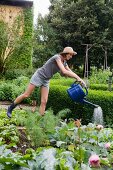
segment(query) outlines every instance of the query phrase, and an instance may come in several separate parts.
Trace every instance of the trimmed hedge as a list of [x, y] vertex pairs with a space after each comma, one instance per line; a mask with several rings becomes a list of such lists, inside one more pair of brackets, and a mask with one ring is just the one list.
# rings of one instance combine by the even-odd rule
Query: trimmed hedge
[[[63, 86], [61, 82], [61, 80], [57, 80], [56, 83], [55, 82], [55, 80], [53, 80], [50, 85], [50, 91], [47, 106], [47, 108], [49, 108], [53, 109], [54, 113], [55, 114], [56, 114], [63, 109], [69, 108], [72, 112], [71, 114], [66, 115], [66, 118], [70, 118], [71, 117], [75, 119], [77, 118], [77, 119], [81, 118], [83, 124], [86, 124], [92, 121], [94, 107], [87, 104], [74, 103], [69, 97], [67, 93], [67, 89], [71, 86], [69, 85], [65, 85], [65, 83], [68, 84], [72, 84], [71, 81], [73, 80], [63, 82], [64, 84]], [[99, 90], [88, 90], [89, 93], [87, 97], [87, 100], [93, 103], [98, 105], [102, 108], [104, 117], [104, 122], [105, 120], [106, 124], [111, 126], [113, 123], [112, 115], [113, 113], [113, 93], [106, 90], [107, 91]], [[7, 100], [12, 101], [19, 95], [24, 91], [29, 82], [29, 78], [23, 76], [16, 79], [11, 82], [9, 81], [1, 81], [0, 86], [0, 100]], [[23, 103], [31, 103], [32, 100], [37, 100], [39, 106], [40, 100], [39, 88], [36, 88], [36, 89], [32, 95], [31, 96], [31, 97], [23, 101]], [[56, 84], [58, 85], [54, 85], [53, 82], [54, 82]]]
[[[108, 84], [91, 84], [89, 88], [93, 90], [105, 90], [103, 91], [108, 90]], [[112, 86], [112, 92], [113, 90], [113, 84]]]
[[[58, 85], [67, 86], [71, 86], [71, 84], [73, 84], [75, 80], [76, 79], [69, 78], [65, 79], [67, 78], [60, 78], [62, 79], [57, 80], [59, 79], [52, 79], [50, 83], [52, 85]], [[89, 87], [89, 89], [96, 90], [108, 90], [108, 84], [90, 84]], [[113, 84], [112, 86], [112, 92], [113, 90]]]
[[[72, 114], [68, 116], [70, 117], [77, 118], [82, 118], [82, 122], [86, 124], [86, 123], [91, 122], [91, 119], [93, 115], [93, 111], [94, 107], [90, 105], [86, 104], [84, 104], [74, 103], [68, 96], [67, 92], [68, 86], [63, 86], [55, 85], [51, 87], [50, 90], [49, 98], [47, 107], [49, 108], [50, 107], [54, 110], [55, 114], [59, 111], [66, 108], [70, 109], [72, 112]], [[106, 123], [111, 125], [113, 122], [112, 116], [113, 112], [113, 93], [109, 92], [110, 91], [94, 90], [89, 90], [89, 93], [87, 97], [87, 100], [93, 103], [98, 105], [102, 108], [103, 112], [104, 120]]]
[[56, 85], [66, 86], [70, 86], [75, 80], [76, 79], [68, 78], [62, 78], [60, 79], [52, 79], [50, 82], [50, 84], [51, 86]]

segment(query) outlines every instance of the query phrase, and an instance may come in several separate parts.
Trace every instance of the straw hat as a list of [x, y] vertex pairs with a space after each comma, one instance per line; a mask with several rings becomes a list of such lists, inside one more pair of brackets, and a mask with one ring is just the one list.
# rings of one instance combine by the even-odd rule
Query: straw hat
[[72, 47], [65, 47], [64, 50], [59, 54], [67, 54], [65, 53], [69, 54], [67, 53], [74, 55], [76, 55], [78, 53], [74, 51]]

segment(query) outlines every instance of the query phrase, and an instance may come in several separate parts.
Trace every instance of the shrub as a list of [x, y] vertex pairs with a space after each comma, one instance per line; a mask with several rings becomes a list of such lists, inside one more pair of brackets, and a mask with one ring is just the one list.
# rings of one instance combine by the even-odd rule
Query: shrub
[[[50, 84], [51, 86], [56, 85], [66, 86], [70, 87], [75, 81], [74, 79], [70, 78], [63, 78], [61, 79], [52, 79], [50, 82]], [[89, 89], [96, 90], [108, 90], [108, 85], [106, 84], [98, 84], [90, 83], [89, 81]], [[113, 89], [113, 84], [112, 86], [112, 91]]]
[[[90, 122], [92, 116], [93, 110], [94, 108], [91, 106], [86, 104], [86, 105], [78, 103], [73, 102], [69, 97], [67, 93], [67, 91], [68, 87], [64, 86], [60, 86], [56, 85], [55, 87], [55, 85], [51, 87], [50, 90], [49, 98], [47, 106], [52, 108], [53, 109], [55, 114], [59, 111], [66, 108], [70, 109], [73, 112], [69, 115], [67, 115], [67, 119], [69, 117], [73, 117], [74, 119], [78, 118], [82, 118], [83, 123], [87, 123]], [[109, 92], [110, 91], [94, 90], [89, 90], [89, 93], [87, 97], [87, 100], [93, 103], [98, 105], [102, 108], [104, 116], [104, 121], [108, 123], [108, 116], [111, 119], [111, 114], [112, 116], [113, 110], [112, 102], [113, 100], [113, 93]], [[111, 120], [110, 124], [113, 121]], [[106, 118], [107, 115], [107, 120]]]
[[[108, 90], [108, 85], [104, 84], [91, 84], [89, 87], [90, 89], [95, 90], [101, 90], [105, 91]], [[112, 91], [113, 89], [113, 84], [112, 86]]]
[[75, 80], [70, 78], [62, 78], [60, 79], [53, 79], [50, 81], [50, 85], [53, 85], [51, 86], [55, 85], [68, 86], [70, 86], [73, 82], [74, 84]]
[[[16, 97], [24, 92], [28, 84], [29, 80], [29, 78], [24, 76], [20, 76], [22, 77], [17, 77], [19, 78], [12, 80], [14, 81], [2, 81], [1, 85], [0, 86], [0, 100], [2, 101], [6, 100], [6, 101], [10, 100], [8, 101], [13, 101]], [[32, 100], [34, 100], [34, 99], [38, 101], [40, 97], [39, 92], [38, 92], [39, 90], [40, 89], [36, 88], [33, 94], [28, 98], [23, 101], [23, 103], [27, 103], [31, 104]]]
[[12, 100], [12, 90], [14, 85], [13, 85], [10, 83], [6, 84], [8, 83], [2, 83], [0, 87], [0, 91], [2, 92], [0, 96], [0, 100], [7, 100], [5, 99], [9, 100]]
[[[72, 80], [70, 79], [65, 79], [57, 80], [55, 79], [51, 81], [50, 86], [50, 91], [47, 106], [47, 108], [53, 108], [51, 109], [55, 112], [53, 113], [56, 114], [61, 110], [66, 109], [72, 110], [70, 114], [66, 113], [66, 118], [68, 118], [73, 117], [74, 119], [78, 118], [82, 118], [83, 123], [87, 123], [90, 122], [94, 108], [91, 106], [73, 102], [69, 97], [67, 93], [67, 90], [70, 86]], [[100, 90], [95, 90], [89, 89], [88, 92], [89, 92], [87, 97], [88, 101], [89, 101], [102, 107], [103, 112], [104, 116], [104, 121], [112, 125], [112, 119], [113, 107], [112, 103], [113, 99], [113, 93], [110, 92], [106, 90], [107, 86], [103, 85], [91, 85], [91, 88], [99, 89]], [[0, 85], [0, 100], [13, 100], [24, 91], [27, 85], [27, 83], [29, 80], [28, 78], [24, 77], [20, 77], [17, 79], [12, 81], [12, 83], [9, 81], [6, 82], [2, 81]], [[38, 106], [40, 102], [40, 97], [39, 88], [36, 88], [33, 94], [28, 98], [23, 101], [23, 103], [29, 103], [29, 104], [33, 101], [31, 100], [35, 100], [38, 102]]]
[[30, 78], [33, 73], [34, 70], [30, 69], [9, 69], [11, 70], [7, 70], [3, 76], [6, 80], [11, 80], [16, 79], [21, 76], [29, 77]]
[[15, 79], [21, 75], [21, 72], [18, 70], [9, 70], [5, 72], [4, 77], [6, 80], [10, 80]]
[[104, 70], [106, 71], [100, 70], [98, 71], [93, 71], [91, 75], [89, 80], [91, 85], [91, 83], [94, 84], [106, 84], [106, 80], [107, 80], [109, 75], [111, 75], [110, 70]]

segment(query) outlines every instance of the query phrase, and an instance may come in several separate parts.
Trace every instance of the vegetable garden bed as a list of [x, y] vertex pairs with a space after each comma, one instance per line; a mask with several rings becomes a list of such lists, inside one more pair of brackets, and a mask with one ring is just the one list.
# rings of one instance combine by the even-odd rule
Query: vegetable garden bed
[[41, 117], [37, 112], [32, 113], [31, 111], [27, 110], [14, 110], [12, 119], [8, 119], [6, 116], [6, 110], [2, 109], [4, 110], [0, 110], [0, 169], [11, 170], [35, 170], [33, 169], [42, 170], [82, 170], [86, 169], [88, 170], [97, 169], [101, 170], [106, 169], [112, 170], [113, 160], [113, 130], [110, 128], [106, 128], [101, 125], [97, 125], [90, 123], [86, 125], [82, 125], [82, 123], [80, 120], [68, 119], [70, 120], [62, 119], [69, 110], [63, 110], [58, 113], [56, 117], [51, 110], [47, 110], [45, 117]]

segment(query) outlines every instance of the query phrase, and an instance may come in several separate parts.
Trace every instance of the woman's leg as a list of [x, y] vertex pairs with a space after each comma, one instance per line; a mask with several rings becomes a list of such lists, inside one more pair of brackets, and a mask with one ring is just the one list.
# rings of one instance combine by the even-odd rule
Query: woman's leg
[[31, 84], [29, 84], [26, 90], [22, 95], [18, 96], [12, 104], [8, 107], [7, 114], [8, 117], [11, 118], [11, 115], [14, 108], [22, 101], [24, 100], [22, 99], [28, 98], [34, 90], [35, 89], [35, 85]]
[[26, 98], [27, 98], [31, 95], [34, 90], [36, 86], [32, 84], [29, 84], [25, 92], [16, 98], [14, 102], [16, 104], [18, 104]]
[[41, 86], [41, 102], [39, 110], [39, 112], [41, 115], [45, 115], [44, 114], [45, 111], [48, 98], [49, 89], [47, 87]]

